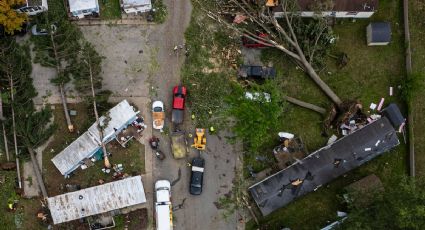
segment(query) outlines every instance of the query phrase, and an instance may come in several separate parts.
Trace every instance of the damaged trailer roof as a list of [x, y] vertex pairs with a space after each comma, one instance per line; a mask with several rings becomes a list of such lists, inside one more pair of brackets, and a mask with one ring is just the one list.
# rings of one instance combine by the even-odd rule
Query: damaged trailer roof
[[79, 167], [80, 163], [85, 159], [90, 157], [96, 153], [100, 148], [99, 142], [95, 138], [90, 132], [86, 131], [62, 151], [53, 158], [51, 160], [53, 163], [61, 173], [62, 175], [66, 175], [74, 170]]
[[343, 137], [332, 144], [319, 149], [300, 161], [281, 171], [253, 185], [248, 189], [259, 208], [264, 216], [269, 214], [275, 210], [288, 204], [296, 198], [306, 194], [310, 192], [355, 168], [398, 145], [399, 141], [394, 128], [386, 117], [380, 119], [347, 136]]
[[117, 181], [64, 194], [48, 198], [48, 204], [54, 224], [57, 224], [74, 220], [119, 209], [144, 203], [146, 202], [145, 194], [141, 178], [141, 176], [136, 176]]
[[[54, 157], [51, 160], [63, 176], [64, 175], [68, 175], [82, 164], [83, 160], [91, 157], [99, 150], [101, 145], [98, 127], [96, 121], [91, 127], [62, 151]], [[107, 143], [113, 139], [116, 134], [137, 118], [139, 111], [135, 111], [134, 107], [129, 104], [125, 99], [108, 111], [106, 116], [99, 117], [101, 124], [106, 126], [103, 131], [104, 135], [103, 142]]]

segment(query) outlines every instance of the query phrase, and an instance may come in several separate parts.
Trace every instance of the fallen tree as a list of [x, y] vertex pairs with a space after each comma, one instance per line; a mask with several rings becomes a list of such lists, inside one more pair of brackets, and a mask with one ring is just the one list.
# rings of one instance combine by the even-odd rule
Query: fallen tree
[[[296, 30], [296, 27], [305, 23], [295, 13], [290, 13], [296, 9], [295, 1], [284, 1], [280, 6], [283, 12], [283, 19], [279, 20], [275, 18], [270, 8], [265, 6], [265, 1], [258, 1], [258, 3], [252, 3], [252, 1], [242, 0], [231, 0], [215, 1], [214, 4], [205, 0], [197, 0], [197, 1], [207, 16], [215, 20], [227, 28], [232, 30], [238, 34], [245, 36], [252, 40], [269, 47], [275, 48], [281, 51], [295, 62], [316, 84], [332, 101], [338, 107], [342, 104], [342, 100], [335, 93], [320, 77], [314, 69], [313, 64], [320, 46], [323, 42], [318, 42], [324, 39], [330, 39], [325, 32], [327, 29], [327, 25], [322, 17], [315, 19], [317, 24], [315, 32], [308, 37], [303, 37], [302, 44], [299, 38], [300, 34], [295, 32], [303, 30]], [[243, 23], [237, 24], [228, 21], [222, 13], [227, 12], [230, 7], [233, 15], [242, 14], [248, 18]], [[257, 34], [260, 29], [265, 32], [270, 36], [262, 37]], [[306, 38], [311, 42], [304, 42]]]

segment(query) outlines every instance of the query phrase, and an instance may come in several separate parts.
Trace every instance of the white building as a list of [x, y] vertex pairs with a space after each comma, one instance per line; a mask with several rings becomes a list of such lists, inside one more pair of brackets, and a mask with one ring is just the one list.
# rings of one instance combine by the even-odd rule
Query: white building
[[[90, 128], [68, 146], [61, 152], [51, 159], [53, 163], [61, 173], [62, 175], [67, 176], [75, 170], [81, 165], [82, 165], [84, 160], [90, 158], [99, 151], [101, 151], [101, 143], [99, 135], [99, 131], [96, 122]], [[125, 100], [124, 100], [108, 111], [106, 116], [103, 116], [99, 118], [101, 125], [106, 124], [105, 120], [108, 120], [107, 124], [103, 131], [104, 136], [103, 141], [106, 144], [115, 138], [115, 136], [130, 124], [137, 119], [137, 115], [140, 111], [135, 111], [133, 106], [132, 106]]]
[[21, 13], [25, 13], [30, 16], [33, 16], [40, 13], [44, 12], [48, 10], [48, 5], [47, 0], [27, 0], [25, 4], [17, 9], [17, 11]]
[[121, 7], [125, 13], [129, 14], [132, 13], [142, 13], [149, 12], [151, 9], [152, 11], [152, 5], [151, 0], [121, 0]]
[[72, 15], [79, 18], [84, 18], [84, 16], [96, 14], [98, 15], [100, 11], [99, 10], [99, 5], [98, 0], [68, 0], [69, 6], [69, 10]]
[[[298, 6], [299, 11], [297, 13], [302, 17], [307, 17], [320, 16], [324, 17], [347, 18], [368, 18], [372, 16], [378, 8], [378, 0], [329, 0], [331, 1], [323, 0], [297, 0]], [[284, 17], [284, 13], [281, 6], [277, 6], [272, 8], [275, 17], [278, 18]]]
[[128, 207], [133, 207], [145, 203], [146, 199], [144, 189], [141, 178], [141, 175], [120, 180], [68, 193], [48, 198], [48, 204], [54, 224], [58, 224], [87, 217]]

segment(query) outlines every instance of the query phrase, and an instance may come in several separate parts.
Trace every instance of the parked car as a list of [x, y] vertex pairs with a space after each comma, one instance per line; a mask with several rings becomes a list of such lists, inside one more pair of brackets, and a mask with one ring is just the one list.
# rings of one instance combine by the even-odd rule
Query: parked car
[[[31, 31], [32, 35], [37, 36], [44, 36], [49, 34], [49, 32], [48, 28], [40, 26], [39, 27], [36, 23], [31, 29]], [[56, 25], [52, 24], [51, 25], [50, 31], [54, 34], [57, 29]]]
[[155, 190], [156, 196], [155, 207], [156, 229], [159, 230], [173, 230], [172, 215], [171, 191], [171, 185], [169, 181], [167, 180], [160, 180], [155, 183]]
[[164, 122], [165, 117], [165, 113], [164, 106], [163, 102], [159, 101], [154, 101], [152, 105], [152, 110], [153, 124], [153, 128], [155, 129], [159, 129], [159, 130], [163, 129], [165, 121]]
[[186, 87], [182, 86], [175, 86], [173, 89], [173, 103], [172, 118], [172, 122], [175, 124], [180, 124], [183, 122], [185, 105], [185, 100], [187, 92]]
[[190, 194], [195, 195], [200, 195], [202, 192], [203, 182], [203, 178], [205, 161], [203, 158], [197, 157], [192, 160], [191, 172], [190, 189]]
[[259, 79], [271, 79], [275, 78], [276, 74], [276, 72], [275, 68], [272, 67], [260, 66], [242, 65], [240, 68], [238, 73], [239, 77], [243, 78], [247, 78], [249, 77]]
[[[263, 44], [253, 40], [246, 36], [242, 36], [242, 45], [247, 48], [264, 48], [269, 47]], [[258, 33], [258, 35], [257, 36], [261, 38], [267, 38], [268, 36], [268, 34], [264, 33]], [[260, 39], [265, 42], [267, 42], [263, 39]]]

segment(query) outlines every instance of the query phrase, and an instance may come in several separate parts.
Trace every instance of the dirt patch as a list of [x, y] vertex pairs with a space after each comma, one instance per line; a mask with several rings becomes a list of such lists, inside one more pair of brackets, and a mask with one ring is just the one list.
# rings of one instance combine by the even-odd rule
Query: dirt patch
[[147, 229], [148, 225], [148, 215], [147, 210], [145, 207], [144, 209], [140, 209], [129, 213], [130, 214], [124, 215], [125, 222], [124, 224], [124, 228], [127, 227], [126, 229], [131, 230], [140, 230]]

